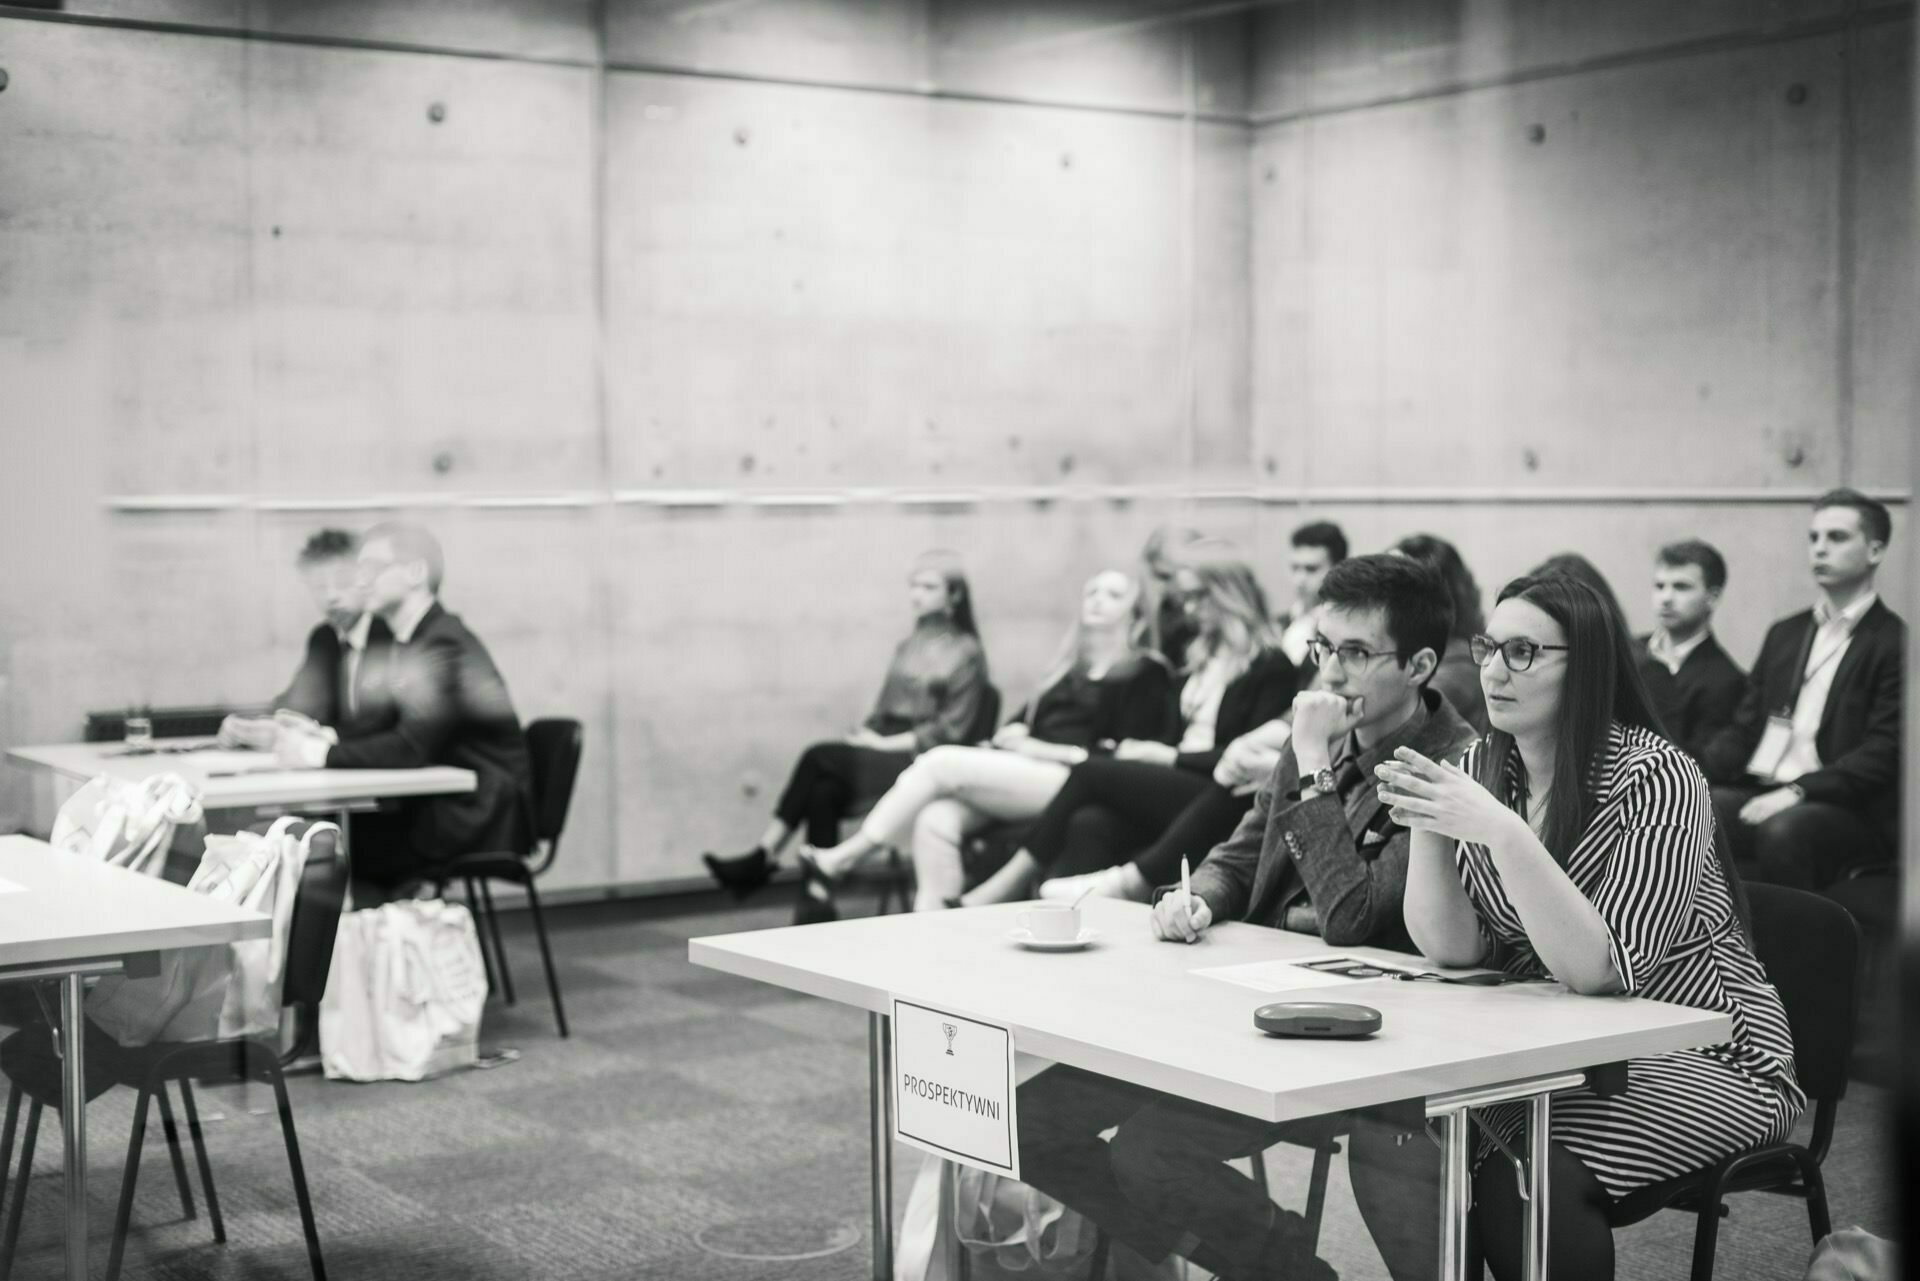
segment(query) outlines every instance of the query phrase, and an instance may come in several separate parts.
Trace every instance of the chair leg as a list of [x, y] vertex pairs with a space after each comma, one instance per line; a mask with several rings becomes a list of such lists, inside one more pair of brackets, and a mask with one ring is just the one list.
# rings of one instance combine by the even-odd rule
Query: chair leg
[[485, 932], [478, 891], [472, 878], [465, 878], [463, 882], [466, 902], [476, 927], [476, 933], [489, 995], [500, 990]]
[[187, 1118], [189, 1132], [215, 1242], [224, 1243], [226, 1238], [222, 1216], [205, 1147], [203, 1134], [191, 1083], [182, 1077], [179, 1083]]
[[314, 1281], [325, 1281], [325, 1271], [306, 1177], [297, 1139], [297, 1135], [290, 1102], [277, 1060], [265, 1046], [259, 1046], [263, 1074], [270, 1080], [274, 1093]]
[[1096, 1229], [1095, 1245], [1090, 1261], [1087, 1281], [1103, 1281], [1107, 1274], [1110, 1249], [1110, 1239], [1105, 1232]]
[[1703, 1195], [1699, 1209], [1690, 1281], [1711, 1281], [1714, 1270], [1721, 1203], [1720, 1191], [1715, 1186], [1710, 1200]]
[[1264, 1152], [1257, 1152], [1249, 1156], [1249, 1176], [1259, 1189], [1263, 1197], [1270, 1197], [1268, 1173], [1265, 1166]]
[[[540, 901], [530, 874], [524, 884], [540, 950], [560, 1035], [563, 1039], [569, 1037], [569, 1031]], [[504, 969], [505, 962], [503, 956], [502, 963]]]
[[6, 1192], [11, 1172], [12, 1156], [16, 1138], [20, 1105], [23, 1093], [17, 1084], [10, 1086], [4, 1124], [4, 1133], [0, 1133], [0, 1207], [4, 1207], [6, 1200]]
[[166, 1082], [160, 1081], [155, 1092], [171, 1165], [181, 1202], [184, 1219], [195, 1219], [197, 1215]]
[[121, 1269], [146, 1129], [146, 1122], [152, 1082], [142, 1084], [137, 1097], [106, 1274], [106, 1281], [117, 1281]]
[[488, 927], [492, 940], [498, 969], [502, 982], [506, 1004], [510, 1006], [516, 1004], [516, 995], [507, 955], [504, 949], [498, 917], [491, 895], [490, 881], [482, 876], [478, 881]]
[[10, 1276], [17, 1244], [26, 1194], [30, 1180], [38, 1130], [43, 1110], [41, 1102], [34, 1098], [30, 1103], [22, 1144], [18, 1175], [14, 1181], [12, 1197], [8, 1207], [3, 1240], [0, 1240], [0, 1276]]
[[1309, 1235], [1309, 1248], [1317, 1251], [1323, 1221], [1332, 1157], [1339, 1149], [1337, 1143], [1327, 1142], [1315, 1147], [1305, 1218]]
[[1818, 1162], [1812, 1159], [1811, 1154], [1796, 1154], [1795, 1158], [1805, 1187], [1812, 1241], [1817, 1244], [1832, 1232], [1830, 1215], [1823, 1175]]

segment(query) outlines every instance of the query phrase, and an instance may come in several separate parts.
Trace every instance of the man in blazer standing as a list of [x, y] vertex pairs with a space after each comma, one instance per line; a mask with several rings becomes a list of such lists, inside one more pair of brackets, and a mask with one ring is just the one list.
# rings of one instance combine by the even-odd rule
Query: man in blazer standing
[[[1402, 556], [1368, 555], [1344, 561], [1330, 570], [1319, 590], [1321, 608], [1309, 652], [1319, 671], [1318, 688], [1296, 694], [1291, 739], [1232, 837], [1214, 849], [1191, 875], [1193, 901], [1174, 887], [1156, 902], [1151, 927], [1163, 941], [1196, 942], [1216, 919], [1320, 935], [1333, 946], [1373, 945], [1412, 951], [1401, 917], [1411, 835], [1380, 804], [1372, 767], [1406, 745], [1435, 760], [1457, 760], [1475, 738], [1472, 728], [1429, 686], [1452, 629], [1452, 598], [1434, 570]], [[1251, 1180], [1224, 1163], [1284, 1141], [1317, 1142], [1340, 1117], [1277, 1125], [1072, 1068], [1056, 1065], [1020, 1087], [1018, 1101], [1023, 1180], [1085, 1214], [1114, 1237], [1155, 1261], [1174, 1251], [1225, 1277], [1331, 1277], [1331, 1269], [1312, 1255], [1301, 1215], [1277, 1207]], [[1432, 1213], [1402, 1215], [1409, 1232], [1436, 1230], [1437, 1198]], [[1118, 1126], [1110, 1142], [1098, 1135]]]
[[1814, 890], [1831, 883], [1852, 867], [1889, 861], [1897, 856], [1901, 784], [1904, 623], [1876, 597], [1875, 575], [1891, 539], [1891, 520], [1886, 506], [1852, 489], [1836, 489], [1815, 500], [1808, 553], [1819, 596], [1813, 608], [1779, 621], [1768, 632], [1734, 721], [1709, 743], [1701, 763], [1714, 787], [1716, 814], [1736, 854], [1762, 880]]
[[412, 799], [396, 813], [356, 818], [349, 837], [355, 880], [388, 890], [430, 875], [436, 866], [456, 856], [479, 851], [525, 851], [531, 844], [531, 763], [527, 741], [499, 671], [481, 641], [437, 600], [445, 566], [438, 542], [424, 528], [394, 521], [371, 528], [362, 538], [357, 563], [368, 606], [391, 629], [393, 641], [384, 676], [385, 702], [376, 715], [331, 734], [284, 726], [276, 750], [291, 765], [310, 768], [387, 769], [448, 765], [476, 772], [474, 792]]

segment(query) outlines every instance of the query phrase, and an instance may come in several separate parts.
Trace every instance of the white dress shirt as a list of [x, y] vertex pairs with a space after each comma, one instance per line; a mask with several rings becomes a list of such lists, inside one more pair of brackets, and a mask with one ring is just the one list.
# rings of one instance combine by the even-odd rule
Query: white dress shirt
[[1691, 639], [1675, 644], [1664, 629], [1656, 627], [1649, 635], [1648, 648], [1651, 657], [1662, 664], [1675, 677], [1687, 658], [1706, 641], [1711, 634], [1711, 628], [1703, 627]]

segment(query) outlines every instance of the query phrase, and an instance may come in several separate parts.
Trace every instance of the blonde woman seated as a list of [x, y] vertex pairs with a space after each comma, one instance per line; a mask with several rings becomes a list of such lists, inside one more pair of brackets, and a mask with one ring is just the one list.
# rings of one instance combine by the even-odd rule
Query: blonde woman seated
[[818, 881], [832, 886], [863, 859], [881, 848], [911, 846], [917, 877], [916, 910], [934, 909], [963, 889], [962, 849], [970, 836], [991, 824], [1029, 819], [1039, 814], [1067, 777], [1072, 765], [1121, 740], [1167, 741], [1174, 735], [1172, 684], [1167, 666], [1145, 643], [1149, 623], [1141, 584], [1120, 570], [1106, 570], [1085, 583], [1079, 613], [1056, 662], [1032, 700], [994, 736], [991, 746], [939, 746], [919, 756], [882, 796], [850, 839], [829, 848], [802, 847], [799, 857]]

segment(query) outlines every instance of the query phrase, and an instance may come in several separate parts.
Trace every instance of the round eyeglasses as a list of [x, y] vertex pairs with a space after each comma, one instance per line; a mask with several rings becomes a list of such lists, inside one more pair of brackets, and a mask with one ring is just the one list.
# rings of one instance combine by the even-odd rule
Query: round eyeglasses
[[1505, 641], [1497, 641], [1483, 634], [1476, 634], [1469, 639], [1469, 654], [1476, 666], [1485, 668], [1495, 653], [1499, 654], [1510, 672], [1519, 673], [1529, 669], [1541, 651], [1568, 651], [1570, 646], [1542, 644], [1526, 638], [1511, 638]]
[[1354, 643], [1346, 643], [1336, 646], [1323, 638], [1316, 638], [1309, 643], [1309, 658], [1316, 668], [1322, 666], [1332, 657], [1337, 657], [1345, 670], [1352, 674], [1364, 670], [1368, 663], [1379, 658], [1399, 658], [1394, 652], [1376, 652]]

